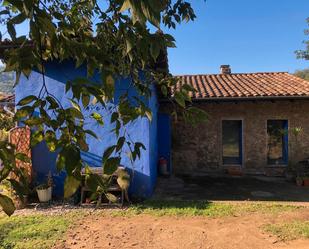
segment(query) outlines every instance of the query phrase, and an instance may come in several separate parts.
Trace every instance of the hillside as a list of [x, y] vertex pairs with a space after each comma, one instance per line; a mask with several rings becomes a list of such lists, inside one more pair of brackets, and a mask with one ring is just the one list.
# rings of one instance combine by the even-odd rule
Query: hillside
[[0, 92], [9, 93], [13, 93], [14, 79], [14, 73], [12, 72], [2, 72], [1, 68], [0, 71]]

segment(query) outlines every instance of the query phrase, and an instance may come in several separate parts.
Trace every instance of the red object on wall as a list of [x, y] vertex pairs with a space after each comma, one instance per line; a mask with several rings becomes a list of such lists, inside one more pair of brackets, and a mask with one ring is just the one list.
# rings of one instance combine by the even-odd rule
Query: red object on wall
[[307, 178], [303, 180], [303, 182], [304, 186], [308, 187], [309, 185], [309, 178], [308, 180]]
[[162, 156], [159, 160], [159, 173], [162, 175], [168, 175], [168, 172], [167, 167], [168, 163], [166, 159], [163, 157]]

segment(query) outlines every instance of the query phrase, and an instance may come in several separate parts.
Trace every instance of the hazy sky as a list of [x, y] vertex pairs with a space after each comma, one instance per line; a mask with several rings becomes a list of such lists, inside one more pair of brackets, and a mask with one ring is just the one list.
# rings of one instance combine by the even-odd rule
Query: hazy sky
[[[169, 50], [169, 59], [170, 71], [175, 74], [218, 73], [220, 64], [230, 64], [233, 72], [253, 72], [276, 71], [284, 71], [293, 72], [297, 69], [301, 69], [309, 67], [309, 61], [300, 60], [296, 58], [294, 51], [298, 49], [304, 48], [302, 41], [306, 39], [304, 33], [304, 29], [308, 27], [306, 23], [306, 18], [309, 17], [309, 0], [197, 0], [191, 0], [197, 15], [197, 19], [193, 22], [179, 26], [174, 30], [166, 31], [171, 33], [176, 38], [177, 48]], [[17, 28], [19, 34], [24, 33], [28, 30], [25, 24]], [[5, 30], [5, 27], [1, 27], [1, 31]]]

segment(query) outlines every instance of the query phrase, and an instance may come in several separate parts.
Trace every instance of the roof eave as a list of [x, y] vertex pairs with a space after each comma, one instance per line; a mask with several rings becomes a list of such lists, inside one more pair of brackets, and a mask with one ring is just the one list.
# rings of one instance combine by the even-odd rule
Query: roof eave
[[[254, 96], [248, 97], [220, 97], [200, 98], [192, 98], [192, 102], [217, 102], [236, 101], [266, 101], [285, 100], [309, 100], [309, 96], [307, 95], [305, 96], [258, 96], [252, 97]], [[163, 103], [170, 102], [170, 100], [168, 99], [160, 99], [159, 102]]]

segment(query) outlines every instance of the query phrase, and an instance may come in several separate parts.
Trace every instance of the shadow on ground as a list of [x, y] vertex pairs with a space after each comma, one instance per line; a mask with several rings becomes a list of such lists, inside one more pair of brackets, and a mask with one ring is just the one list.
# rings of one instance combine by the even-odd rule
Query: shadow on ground
[[243, 200], [266, 201], [282, 201], [305, 202], [309, 202], [309, 187], [301, 187], [297, 186], [292, 182], [288, 182], [285, 178], [255, 177], [243, 177], [221, 176], [175, 176], [168, 178], [159, 178], [155, 192], [154, 198], [165, 199], [188, 200]]

